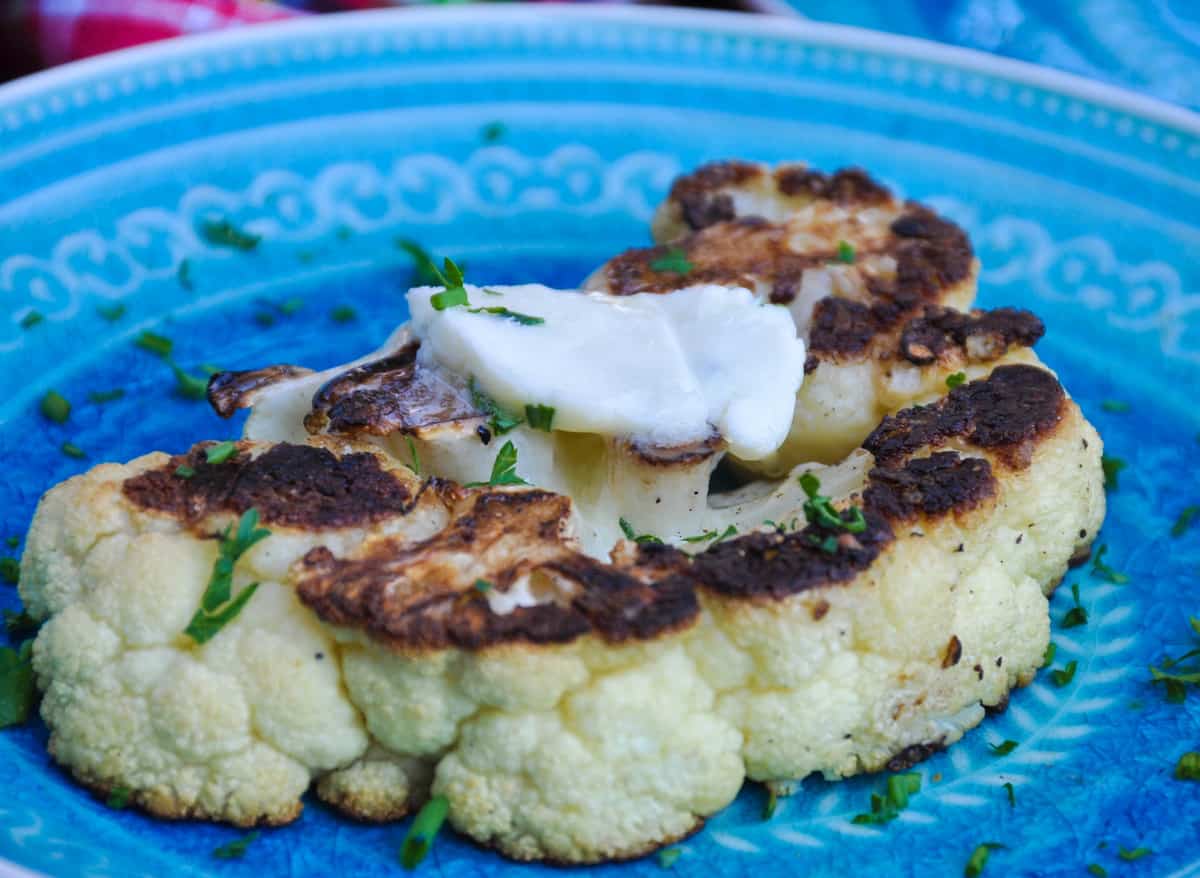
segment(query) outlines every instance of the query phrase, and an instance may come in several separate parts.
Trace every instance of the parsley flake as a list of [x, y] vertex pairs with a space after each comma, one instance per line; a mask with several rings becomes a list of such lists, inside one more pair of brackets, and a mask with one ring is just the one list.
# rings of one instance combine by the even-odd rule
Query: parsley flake
[[106, 799], [106, 806], [115, 810], [122, 810], [127, 807], [131, 798], [132, 792], [129, 787], [121, 786], [116, 786], [111, 789]]
[[[1200, 686], [1200, 646], [1174, 658], [1168, 657], [1163, 660], [1161, 668], [1155, 667], [1150, 668], [1152, 683], [1163, 683], [1166, 691], [1166, 700], [1170, 703], [1183, 703], [1186, 699], [1186, 686], [1191, 685]], [[1200, 619], [1190, 617], [1189, 622], [1196, 635], [1200, 637]], [[1183, 665], [1190, 660], [1196, 660], [1190, 665]]]
[[21, 329], [29, 329], [43, 322], [45, 318], [40, 312], [35, 309], [29, 309], [19, 323]]
[[40, 401], [40, 413], [49, 420], [61, 424], [66, 422], [70, 416], [71, 406], [68, 400], [55, 390], [49, 390]]
[[472, 375], [468, 382], [468, 389], [471, 396], [473, 406], [479, 411], [488, 416], [490, 430], [497, 435], [504, 435], [522, 423], [522, 418], [504, 409], [501, 405], [480, 389]]
[[227, 843], [213, 850], [212, 855], [218, 859], [239, 859], [244, 856], [248, 847], [261, 836], [259, 831], [253, 831], [245, 836]]
[[1090, 863], [1086, 868], [1091, 875], [1097, 876], [1097, 878], [1107, 878], [1108, 873], [1106, 869], [1097, 863]]
[[123, 304], [119, 304], [97, 306], [96, 311], [102, 318], [109, 322], [115, 322], [123, 317], [127, 312], [127, 307]]
[[410, 282], [410, 286], [445, 286], [445, 280], [429, 252], [416, 242], [409, 239], [397, 238], [394, 242], [395, 246], [408, 254], [414, 262], [413, 274]]
[[1105, 581], [1115, 584], [1127, 584], [1130, 580], [1129, 576], [1116, 570], [1103, 561], [1108, 549], [1107, 544], [1103, 544], [1098, 549], [1093, 559], [1091, 571], [1093, 575]]
[[988, 744], [989, 748], [994, 756], [1002, 757], [1011, 754], [1017, 747], [1019, 743], [1011, 739], [1007, 739], [999, 744]]
[[1044, 653], [1042, 665], [1047, 666], [1051, 664], [1055, 657], [1057, 649], [1055, 642], [1049, 642]]
[[1200, 752], [1185, 752], [1179, 759], [1175, 768], [1174, 775], [1175, 779], [1185, 780], [1200, 781]]
[[491, 582], [485, 579], [479, 578], [474, 582], [473, 587], [477, 592], [486, 594], [488, 592], [492, 590], [493, 586]]
[[421, 476], [421, 465], [419, 455], [414, 441], [412, 435], [406, 435], [405, 437], [410, 456], [411, 462], [407, 465], [416, 476]]
[[871, 794], [871, 813], [861, 813], [852, 818], [852, 823], [878, 825], [885, 824], [895, 819], [909, 804], [909, 798], [921, 790], [921, 774], [914, 772], [893, 774], [887, 778], [885, 795]]
[[1078, 661], [1072, 659], [1064, 668], [1051, 671], [1051, 679], [1057, 687], [1062, 688], [1070, 684], [1074, 678], [1077, 668]]
[[82, 448], [72, 442], [66, 441], [60, 447], [61, 452], [68, 457], [75, 459], [85, 459], [87, 455]]
[[830, 498], [820, 495], [820, 480], [810, 472], [799, 475], [799, 482], [807, 497], [802, 509], [809, 524], [831, 530], [843, 530], [852, 534], [858, 534], [866, 531], [866, 522], [861, 508], [853, 506], [841, 513], [833, 506]]
[[[468, 308], [469, 313], [478, 314], [486, 314], [498, 316], [524, 326], [540, 325], [545, 323], [545, 319], [513, 311], [505, 307], [486, 307]], [[466, 294], [464, 289], [462, 302], [455, 302], [452, 304], [468, 304], [465, 298]], [[444, 310], [440, 308], [435, 305], [436, 310]]]
[[551, 433], [553, 421], [556, 411], [555, 407], [538, 404], [527, 404], [525, 408], [527, 422], [532, 428]]
[[1011, 807], [1015, 808], [1016, 800], [1014, 786], [1010, 781], [1003, 784], [1003, 788], [1005, 789], [1008, 801]]
[[228, 218], [218, 220], [206, 220], [201, 224], [200, 233], [204, 240], [211, 245], [233, 248], [246, 252], [255, 250], [263, 238], [259, 235], [247, 232], [235, 225]]
[[16, 649], [4, 647], [0, 649], [0, 729], [24, 723], [29, 717], [35, 701], [35, 686], [32, 665], [32, 641], [28, 640]]
[[11, 642], [21, 642], [37, 634], [41, 624], [26, 611], [15, 612], [6, 608], [3, 612], [5, 631]]
[[487, 482], [476, 482], [468, 483], [465, 487], [475, 487], [513, 485], [528, 485], [529, 483], [520, 477], [516, 472], [516, 466], [518, 454], [517, 450], [510, 439], [501, 447], [494, 462], [490, 478]]
[[16, 548], [20, 543], [20, 537], [16, 536], [10, 536], [5, 539], [6, 545], [11, 548]]
[[1119, 490], [1119, 476], [1120, 472], [1126, 469], [1128, 465], [1124, 459], [1117, 457], [1112, 457], [1104, 455], [1101, 460], [1104, 477], [1105, 489], [1109, 491], [1115, 491]]
[[4, 557], [0, 559], [0, 577], [6, 584], [13, 585], [18, 584], [19, 580], [20, 563], [16, 558], [8, 557]]
[[178, 478], [189, 479], [195, 476], [195, 468], [185, 464], [177, 467], [174, 473]]
[[687, 254], [681, 247], [673, 246], [668, 248], [658, 257], [650, 261], [649, 266], [654, 272], [667, 273], [686, 274], [692, 271], [694, 267]]
[[487, 143], [495, 143], [503, 138], [507, 129], [503, 122], [495, 121], [483, 126], [480, 131], [480, 136], [483, 141]]
[[959, 371], [948, 376], [945, 380], [947, 388], [952, 390], [960, 386], [965, 383], [967, 377], [965, 372]]
[[764, 821], [772, 820], [776, 812], [778, 804], [778, 795], [774, 788], [767, 787], [767, 795], [763, 809], [762, 817]]
[[1126, 413], [1131, 410], [1131, 406], [1129, 402], [1118, 400], [1103, 400], [1100, 407], [1106, 412], [1113, 413]]
[[661, 869], [670, 869], [680, 857], [682, 853], [681, 848], [669, 848], [661, 850], [658, 854], [658, 864]]
[[185, 398], [193, 400], [203, 400], [207, 398], [208, 379], [192, 375], [173, 362], [168, 362], [176, 380], [176, 392]]
[[[699, 534], [682, 538], [682, 542], [695, 543], [711, 541], [722, 541], [731, 537], [737, 534], [737, 527], [731, 524], [726, 528], [724, 532], [719, 532], [715, 530], [709, 530]], [[774, 523], [769, 523], [774, 527]]]
[[662, 544], [663, 540], [656, 536], [649, 534], [638, 534], [629, 521], [622, 516], [618, 521], [620, 529], [625, 537], [630, 540], [638, 543], [649, 544]]
[[1200, 514], [1200, 505], [1190, 505], [1181, 511], [1172, 528], [1170, 533], [1173, 538], [1178, 538], [1184, 535], [1196, 519]]
[[410, 870], [416, 868], [427, 856], [440, 829], [446, 819], [449, 809], [449, 800], [444, 796], [439, 795], [432, 798], [423, 805], [413, 821], [402, 843], [399, 860], [404, 868]]
[[173, 342], [171, 338], [146, 330], [141, 332], [135, 340], [136, 346], [165, 359], [171, 356], [173, 349]]
[[1139, 847], [1129, 850], [1122, 846], [1118, 849], [1118, 855], [1122, 860], [1130, 862], [1138, 860], [1153, 853], [1151, 849], [1144, 847]]
[[1071, 628], [1086, 625], [1088, 621], [1088, 615], [1086, 609], [1081, 605], [1078, 584], [1073, 584], [1071, 589], [1075, 605], [1065, 615], [1061, 624], [1063, 628]]
[[197, 644], [204, 644], [213, 637], [239, 614], [258, 588], [259, 583], [250, 583], [236, 597], [232, 596], [233, 574], [237, 561], [253, 546], [270, 535], [270, 530], [258, 527], [259, 514], [256, 508], [249, 508], [240, 518], [236, 533], [232, 533], [232, 525], [227, 526], [219, 537], [219, 553], [199, 607], [183, 633], [191, 638]]
[[180, 261], [177, 271], [177, 280], [180, 286], [185, 290], [189, 292], [195, 291], [192, 276], [190, 260], [185, 258]]
[[984, 842], [976, 847], [968, 859], [964, 869], [964, 878], [976, 878], [981, 875], [988, 861], [992, 851], [1003, 849], [1007, 846], [993, 842]]
[[231, 440], [227, 440], [205, 448], [206, 463], [215, 464], [220, 464], [226, 462], [235, 456], [238, 452], [237, 443]]
[[342, 324], [352, 322], [356, 320], [358, 315], [355, 309], [347, 305], [340, 305], [331, 310], [330, 317], [334, 322]]
[[837, 247], [836, 260], [841, 263], [852, 264], [856, 261], [856, 252], [854, 246], [845, 240], [839, 240]]
[[89, 401], [96, 404], [102, 404], [120, 399], [125, 396], [125, 390], [121, 388], [116, 388], [106, 391], [93, 391], [89, 392], [88, 397]]

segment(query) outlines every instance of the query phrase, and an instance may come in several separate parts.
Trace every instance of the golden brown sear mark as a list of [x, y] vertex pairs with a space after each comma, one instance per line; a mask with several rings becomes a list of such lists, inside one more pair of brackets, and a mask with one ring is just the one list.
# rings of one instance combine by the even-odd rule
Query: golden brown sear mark
[[239, 409], [249, 407], [258, 393], [273, 385], [311, 374], [311, 369], [289, 365], [281, 364], [248, 371], [219, 371], [210, 378], [207, 388], [207, 399], [216, 413], [223, 418], [229, 418]]
[[952, 309], [929, 307], [922, 316], [908, 322], [901, 333], [899, 353], [901, 357], [917, 365], [927, 365], [942, 359], [951, 351], [960, 351], [969, 361], [989, 361], [1001, 357], [1014, 345], [1031, 347], [1044, 335], [1044, 324], [1036, 315], [1026, 310], [1006, 307], [987, 311], [960, 312]]
[[325, 431], [342, 435], [386, 435], [396, 432], [411, 432], [436, 425], [479, 420], [485, 415], [474, 407], [465, 388], [452, 383], [444, 375], [419, 365], [416, 355], [421, 343], [413, 341], [386, 357], [349, 369], [326, 382], [314, 395], [312, 409], [304, 421], [306, 429], [313, 434]]
[[1043, 369], [1027, 365], [1007, 365], [996, 368], [987, 379], [960, 385], [936, 403], [907, 409], [885, 418], [864, 442], [863, 447], [874, 454], [878, 463], [888, 465], [924, 447], [939, 447], [949, 439], [961, 438], [971, 445], [991, 451], [1007, 466], [1016, 469], [1027, 467], [1035, 442], [1053, 431], [1062, 419], [1066, 401], [1065, 393], [1054, 375]]
[[[416, 499], [409, 485], [382, 467], [375, 454], [357, 452], [339, 456], [324, 448], [289, 444], [277, 444], [258, 454], [249, 443], [240, 443], [237, 455], [222, 463], [207, 463], [206, 452], [214, 443], [201, 443], [184, 455], [173, 456], [165, 465], [125, 480], [123, 495], [140, 507], [166, 513], [189, 525], [217, 513], [241, 514], [252, 507], [258, 510], [263, 523], [313, 530], [357, 526], [409, 513]], [[179, 466], [191, 467], [193, 474], [187, 478], [176, 473]]]

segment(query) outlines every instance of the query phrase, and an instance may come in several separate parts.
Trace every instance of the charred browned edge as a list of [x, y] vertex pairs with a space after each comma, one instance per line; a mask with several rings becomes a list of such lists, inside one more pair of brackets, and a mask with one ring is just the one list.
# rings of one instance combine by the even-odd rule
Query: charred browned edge
[[[301, 560], [297, 591], [301, 599], [328, 623], [358, 626], [397, 649], [420, 651], [455, 647], [472, 651], [504, 643], [563, 644], [592, 632], [611, 643], [650, 638], [691, 625], [700, 610], [691, 581], [680, 574], [687, 560], [676, 550], [636, 554], [627, 565], [606, 564], [582, 554], [561, 539], [561, 531], [571, 511], [569, 498], [539, 490], [478, 491], [468, 512], [457, 517], [443, 532], [423, 542], [402, 548], [386, 541], [360, 559], [338, 559], [325, 547], [313, 549]], [[441, 584], [436, 559], [458, 552], [484, 552], [502, 536], [513, 537], [517, 527], [524, 551], [521, 560], [489, 575], [492, 586], [504, 589], [521, 576], [540, 571], [568, 579], [575, 591], [562, 601], [517, 608], [506, 614], [493, 613], [484, 593]], [[422, 582], [405, 592], [392, 586], [406, 571], [414, 571], [423, 563]]]
[[677, 178], [673, 184], [669, 198], [678, 205], [684, 222], [693, 230], [735, 218], [736, 213], [731, 195], [720, 191], [724, 187], [742, 185], [764, 174], [764, 169], [759, 165], [743, 161], [729, 160], [703, 165], [691, 173]]
[[216, 413], [223, 418], [229, 418], [239, 409], [249, 407], [256, 393], [269, 386], [312, 374], [312, 370], [291, 365], [280, 364], [249, 371], [219, 371], [211, 377], [207, 386], [207, 399]]
[[862, 445], [872, 453], [879, 464], [890, 465], [924, 447], [938, 447], [953, 439], [960, 439], [971, 445], [990, 451], [1003, 463], [1013, 469], [1027, 466], [1036, 442], [1056, 429], [1066, 411], [1066, 395], [1055, 376], [1045, 369], [1022, 364], [997, 367], [986, 379], [960, 385], [936, 403], [907, 409], [885, 418]]
[[[796, 533], [756, 532], [718, 544], [693, 558], [692, 573], [703, 588], [727, 597], [777, 601], [816, 587], [847, 583], [869, 568], [882, 551], [895, 540], [895, 527], [920, 519], [929, 520], [966, 513], [994, 495], [997, 486], [988, 461], [962, 457], [956, 452], [939, 452], [928, 458], [910, 460], [898, 466], [878, 466], [869, 473], [862, 508], [867, 528], [859, 534], [830, 530], [811, 524]], [[837, 551], [829, 552], [821, 544], [829, 537], [836, 539]]]
[[893, 772], [905, 771], [945, 749], [945, 737], [933, 741], [907, 746], [891, 757], [885, 765], [885, 770]]
[[725, 447], [724, 439], [715, 431], [705, 439], [683, 445], [667, 446], [655, 445], [635, 440], [625, 442], [624, 446], [628, 453], [644, 465], [663, 468], [686, 467], [711, 458]]
[[780, 166], [774, 173], [777, 190], [789, 197], [803, 196], [830, 201], [843, 205], [873, 206], [887, 203], [892, 200], [892, 193], [885, 187], [873, 179], [865, 170], [855, 167], [839, 169], [831, 175], [804, 166]]
[[483, 413], [468, 406], [444, 384], [421, 380], [421, 368], [415, 358], [421, 343], [413, 341], [387, 356], [352, 368], [330, 379], [314, 395], [311, 410], [303, 422], [310, 433], [328, 432], [343, 435], [386, 435], [398, 432], [410, 432], [435, 423], [482, 417]]
[[[248, 443], [240, 443], [237, 455], [220, 464], [207, 463], [206, 450], [214, 443], [201, 443], [184, 455], [171, 457], [165, 465], [127, 479], [123, 484], [123, 495], [140, 507], [166, 513], [189, 525], [216, 513], [240, 514], [253, 507], [257, 509], [264, 523], [312, 530], [360, 525], [410, 512], [416, 498], [406, 483], [382, 467], [377, 456], [367, 453], [351, 453], [338, 457], [325, 448], [282, 443], [254, 455]], [[187, 479], [175, 473], [182, 464], [195, 472]]]
[[951, 351], [959, 351], [969, 360], [993, 360], [1002, 356], [1014, 345], [1032, 347], [1044, 334], [1045, 326], [1037, 316], [1026, 310], [1007, 307], [986, 311], [959, 312], [951, 308], [928, 307], [922, 316], [907, 322], [901, 334], [899, 353], [901, 357], [917, 365], [927, 365], [942, 359]]

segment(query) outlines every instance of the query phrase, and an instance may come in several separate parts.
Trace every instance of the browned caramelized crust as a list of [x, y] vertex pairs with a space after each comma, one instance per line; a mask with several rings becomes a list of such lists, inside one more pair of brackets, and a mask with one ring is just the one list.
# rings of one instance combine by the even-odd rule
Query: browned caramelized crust
[[952, 451], [935, 452], [929, 457], [909, 460], [903, 467], [877, 467], [870, 473], [869, 484], [864, 494], [865, 507], [874, 511], [894, 524], [967, 512], [995, 495], [996, 484], [989, 461], [979, 458], [964, 458]]
[[853, 167], [841, 169], [830, 175], [810, 168], [797, 166], [782, 166], [775, 171], [776, 188], [786, 196], [806, 195], [812, 198], [827, 200], [844, 205], [854, 204], [867, 206], [888, 203], [892, 198], [891, 193], [862, 169]]
[[466, 389], [450, 383], [438, 372], [424, 368], [417, 361], [416, 355], [420, 345], [414, 340], [389, 356], [347, 370], [326, 382], [314, 396], [312, 409], [305, 419], [305, 427], [313, 434], [324, 431], [344, 435], [386, 435], [396, 432], [412, 432], [435, 425], [456, 422], [480, 422], [484, 414], [473, 407]]
[[[534, 644], [565, 643], [592, 631], [611, 643], [650, 638], [692, 624], [699, 611], [691, 581], [674, 572], [686, 562], [681, 552], [645, 565], [635, 558], [630, 566], [609, 565], [579, 553], [565, 537], [571, 504], [566, 497], [539, 490], [459, 490], [452, 522], [433, 538], [407, 546], [395, 540], [379, 540], [359, 558], [338, 559], [326, 548], [312, 549], [297, 567], [298, 594], [325, 622], [361, 627], [398, 650], [477, 649], [513, 641]], [[504, 593], [525, 578], [538, 603], [499, 613], [492, 610], [487, 594], [493, 589]]]
[[1021, 469], [1028, 464], [1034, 442], [1054, 430], [1063, 417], [1066, 395], [1054, 375], [1043, 369], [1027, 365], [1007, 365], [995, 369], [987, 379], [961, 385], [933, 404], [906, 409], [883, 420], [862, 445], [874, 454], [878, 463], [885, 465], [903, 459], [922, 447], [939, 447], [949, 440], [960, 438], [970, 444], [993, 452], [1008, 466]]
[[763, 174], [763, 169], [758, 165], [747, 162], [732, 160], [706, 164], [687, 175], [679, 177], [672, 186], [670, 198], [679, 204], [685, 222], [694, 230], [719, 222], [733, 219], [736, 215], [732, 198], [720, 190], [725, 187], [741, 185]]
[[[256, 507], [264, 523], [312, 530], [363, 525], [410, 512], [415, 496], [406, 483], [380, 466], [380, 459], [369, 453], [352, 453], [338, 456], [323, 448], [288, 444], [274, 445], [261, 454], [252, 454], [248, 443], [239, 443], [239, 453], [222, 464], [207, 463], [206, 451], [213, 443], [200, 443], [185, 455], [172, 457], [165, 465], [125, 480], [122, 493], [137, 506], [169, 514], [190, 525], [216, 513], [239, 514]], [[176, 473], [181, 464], [191, 468], [195, 473], [187, 478]]]
[[908, 322], [901, 333], [900, 356], [916, 365], [927, 365], [942, 359], [951, 351], [961, 352], [969, 361], [988, 361], [1001, 357], [1014, 345], [1032, 347], [1044, 334], [1044, 324], [1037, 316], [1026, 310], [1006, 307], [987, 311], [960, 312], [952, 309], [929, 307], [923, 316]]
[[312, 370], [296, 366], [280, 364], [249, 371], [230, 371], [218, 372], [210, 378], [207, 389], [208, 401], [217, 414], [224, 418], [230, 417], [239, 409], [249, 407], [259, 392], [273, 385], [311, 374]]
[[712, 457], [725, 449], [725, 441], [718, 433], [714, 432], [704, 439], [681, 445], [657, 445], [635, 440], [624, 442], [623, 447], [643, 465], [665, 468], [690, 466]]

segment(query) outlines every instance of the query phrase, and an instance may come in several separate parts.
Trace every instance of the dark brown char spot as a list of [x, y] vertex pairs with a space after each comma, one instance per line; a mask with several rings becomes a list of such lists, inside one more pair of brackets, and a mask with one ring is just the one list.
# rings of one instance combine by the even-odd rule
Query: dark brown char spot
[[945, 748], [944, 738], [936, 741], [911, 745], [898, 752], [885, 765], [886, 770], [894, 772], [904, 771], [929, 758]]
[[890, 191], [870, 177], [865, 171], [859, 168], [843, 168], [830, 175], [804, 167], [784, 166], [775, 171], [777, 189], [783, 194], [791, 197], [805, 195], [842, 204], [876, 205], [888, 202], [892, 197]]
[[828, 297], [819, 301], [814, 308], [810, 334], [809, 355], [817, 363], [824, 359], [841, 356], [850, 357], [863, 353], [883, 328], [880, 320], [872, 308], [861, 303], [841, 298]]
[[954, 666], [960, 661], [962, 653], [962, 647], [961, 642], [956, 635], [952, 635], [946, 647], [941, 665], [944, 670]]
[[651, 444], [635, 440], [623, 444], [625, 451], [644, 465], [660, 468], [688, 467], [709, 459], [722, 450], [725, 444], [723, 438], [715, 432], [705, 439], [682, 445], [668, 446]]
[[305, 427], [313, 434], [323, 431], [345, 435], [388, 435], [456, 421], [470, 421], [484, 416], [471, 403], [465, 389], [452, 385], [437, 374], [420, 366], [415, 359], [420, 344], [413, 341], [389, 356], [350, 369], [326, 382], [314, 396], [312, 410], [305, 419]]
[[679, 177], [672, 185], [670, 199], [679, 205], [684, 221], [691, 229], [696, 230], [721, 222], [734, 219], [736, 215], [733, 202], [729, 195], [720, 191], [722, 188], [741, 185], [763, 174], [763, 169], [754, 163], [730, 160], [703, 165], [688, 175]]
[[910, 321], [903, 329], [900, 342], [900, 356], [915, 364], [924, 365], [933, 363], [952, 350], [959, 350], [970, 360], [983, 361], [997, 359], [1013, 345], [1032, 346], [1044, 335], [1044, 324], [1036, 315], [1022, 309], [1006, 308], [965, 313], [946, 308], [929, 307], [923, 316]]
[[[281, 443], [254, 457], [244, 450], [223, 464], [208, 464], [204, 450], [211, 442], [194, 447], [187, 455], [172, 457], [165, 466], [125, 480], [122, 493], [137, 506], [169, 514], [188, 524], [217, 513], [241, 514], [252, 507], [257, 509], [264, 523], [312, 530], [360, 525], [408, 513], [414, 498], [407, 486], [381, 467], [378, 458], [369, 453], [352, 453], [339, 458], [324, 448]], [[175, 475], [176, 468], [185, 463], [195, 471], [189, 479]]]
[[306, 368], [280, 364], [249, 371], [224, 371], [216, 373], [210, 378], [207, 388], [207, 399], [216, 413], [223, 418], [229, 418], [239, 409], [250, 406], [256, 393], [272, 385], [311, 374], [312, 370]]
[[894, 524], [913, 520], [920, 517], [936, 517], [968, 511], [977, 507], [981, 502], [994, 496], [996, 487], [990, 464], [985, 460], [977, 458], [963, 458], [954, 452], [937, 452], [928, 457], [911, 460], [902, 468], [878, 467], [871, 472], [864, 497], [867, 507], [878, 511]]
[[1057, 379], [1045, 369], [1027, 365], [1010, 365], [997, 368], [985, 379], [961, 385], [936, 403], [910, 408], [885, 418], [862, 445], [883, 465], [905, 458], [924, 446], [936, 447], [953, 438], [961, 438], [973, 445], [994, 452], [1008, 467], [1019, 468], [1027, 467], [1033, 443], [1054, 430], [1062, 419], [1066, 396]]

